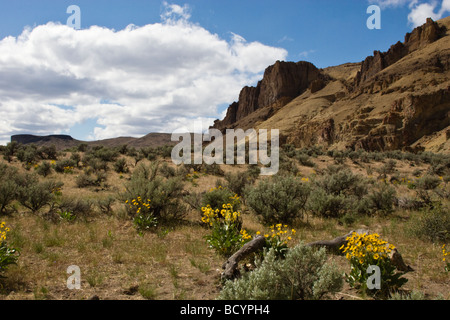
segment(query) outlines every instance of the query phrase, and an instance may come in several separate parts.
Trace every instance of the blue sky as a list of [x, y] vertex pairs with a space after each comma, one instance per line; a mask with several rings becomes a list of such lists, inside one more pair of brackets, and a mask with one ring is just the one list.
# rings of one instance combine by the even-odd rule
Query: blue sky
[[[203, 121], [206, 128], [214, 119], [221, 118], [227, 106], [237, 99], [240, 89], [246, 85], [253, 85], [261, 78], [265, 68], [277, 60], [299, 61], [306, 60], [321, 68], [348, 62], [359, 62], [376, 50], [386, 51], [415, 26], [425, 22], [427, 15], [436, 19], [448, 16], [450, 1], [392, 0], [225, 0], [158, 1], [150, 0], [67, 0], [22, 0], [8, 1], [0, 0], [0, 107], [0, 143], [8, 142], [10, 134], [27, 133], [39, 134], [66, 133], [82, 140], [100, 139], [118, 136], [141, 136], [154, 131], [169, 131], [184, 127], [189, 128], [194, 119]], [[369, 30], [365, 24], [369, 16], [366, 11], [371, 3], [381, 6], [381, 30]], [[81, 10], [81, 31], [66, 27], [68, 5], [78, 5]]]
[[[399, 6], [382, 11], [382, 30], [369, 30], [366, 26], [366, 21], [370, 15], [365, 12], [370, 2], [362, 0], [239, 0], [194, 0], [172, 2], [181, 6], [189, 5], [192, 21], [225, 39], [229, 38], [231, 33], [237, 34], [249, 41], [258, 41], [271, 46], [281, 46], [289, 51], [288, 60], [296, 61], [305, 59], [321, 67], [362, 60], [376, 49], [387, 50], [391, 44], [403, 39], [404, 34], [411, 31], [411, 26], [408, 22], [408, 6]], [[163, 9], [162, 1], [148, 0], [88, 0], [84, 1], [68, 0], [17, 0], [13, 1], [0, 1], [0, 38], [10, 35], [18, 36], [24, 27], [45, 24], [50, 21], [65, 23], [70, 15], [66, 13], [66, 8], [74, 3], [80, 7], [82, 15], [82, 28], [88, 28], [93, 25], [103, 26], [120, 30], [131, 24], [139, 26], [160, 22]]]

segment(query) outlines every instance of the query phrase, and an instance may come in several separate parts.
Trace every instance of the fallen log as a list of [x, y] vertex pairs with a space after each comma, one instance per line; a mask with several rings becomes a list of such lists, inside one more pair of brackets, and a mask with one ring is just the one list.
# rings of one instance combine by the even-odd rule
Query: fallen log
[[240, 249], [235, 253], [224, 263], [222, 267], [225, 271], [222, 274], [222, 279], [226, 279], [228, 280], [233, 279], [239, 276], [238, 263], [243, 259], [248, 256], [252, 253], [257, 252], [263, 250], [265, 243], [265, 237], [259, 236], [247, 243]]
[[[238, 266], [239, 262], [241, 261], [251, 254], [260, 251], [262, 251], [265, 245], [265, 237], [259, 236], [247, 243], [239, 250], [235, 253], [223, 264], [222, 268], [224, 271], [222, 274], [222, 279], [229, 280], [239, 277], [240, 271], [239, 273]], [[335, 254], [341, 254], [340, 248], [347, 243], [347, 238], [351, 236], [355, 232], [360, 234], [367, 233], [369, 231], [360, 229], [358, 230], [349, 232], [349, 233], [331, 240], [322, 240], [309, 243], [305, 245], [307, 246], [323, 248]], [[414, 271], [410, 266], [406, 265], [401, 255], [396, 248], [391, 253], [390, 259], [399, 271], [407, 272]]]
[[347, 238], [353, 236], [351, 235], [355, 232], [359, 234], [368, 233], [368, 230], [360, 229], [359, 229], [355, 231], [351, 231], [347, 234], [336, 238], [331, 240], [321, 240], [306, 244], [306, 246], [317, 247], [322, 247], [331, 252], [336, 254], [340, 254], [340, 249], [342, 246], [347, 244]]

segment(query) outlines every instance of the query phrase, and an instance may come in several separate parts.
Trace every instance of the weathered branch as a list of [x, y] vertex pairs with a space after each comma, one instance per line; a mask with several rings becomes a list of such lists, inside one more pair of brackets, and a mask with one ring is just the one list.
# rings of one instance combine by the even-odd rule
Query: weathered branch
[[367, 233], [368, 233], [368, 230], [359, 229], [355, 231], [351, 231], [347, 234], [336, 238], [331, 240], [322, 240], [306, 244], [306, 246], [317, 247], [321, 247], [325, 248], [331, 252], [336, 253], [334, 254], [339, 254], [340, 252], [339, 248], [347, 244], [347, 238], [351, 236], [355, 232], [360, 234]]
[[247, 243], [239, 250], [234, 254], [223, 264], [222, 268], [225, 270], [222, 275], [222, 278], [227, 279], [233, 279], [239, 276], [238, 263], [243, 259], [252, 253], [257, 252], [263, 250], [265, 243], [265, 237], [259, 236]]
[[[224, 263], [222, 267], [225, 270], [222, 274], [222, 278], [227, 279], [233, 279], [239, 276], [238, 263], [252, 253], [263, 250], [265, 243], [265, 237], [259, 236], [247, 243]], [[359, 229], [359, 230], [349, 232], [349, 233], [331, 240], [322, 240], [309, 243], [305, 246], [317, 247], [321, 247], [325, 248], [331, 252], [336, 254], [340, 254], [340, 249], [342, 246], [347, 244], [347, 238], [351, 236], [354, 232], [359, 233], [368, 233], [368, 230], [363, 230]], [[390, 257], [391, 261], [399, 271], [408, 272], [413, 270], [410, 266], [406, 265], [400, 253], [395, 248], [392, 252]]]

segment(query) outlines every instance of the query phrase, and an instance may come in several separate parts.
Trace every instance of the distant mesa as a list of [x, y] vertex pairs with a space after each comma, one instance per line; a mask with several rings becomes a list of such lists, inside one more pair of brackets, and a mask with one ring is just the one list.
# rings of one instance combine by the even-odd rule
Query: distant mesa
[[24, 134], [20, 135], [15, 135], [11, 136], [11, 142], [15, 141], [16, 142], [23, 144], [32, 144], [37, 143], [48, 142], [54, 140], [59, 140], [68, 142], [69, 141], [76, 141], [71, 136], [67, 135], [57, 135], [39, 136]]
[[75, 147], [81, 144], [86, 144], [90, 146], [119, 147], [125, 145], [136, 148], [149, 147], [158, 147], [168, 145], [173, 145], [176, 143], [171, 141], [171, 134], [161, 133], [151, 133], [140, 138], [128, 137], [121, 137], [109, 139], [92, 141], [83, 141], [75, 139], [69, 135], [53, 135], [41, 136], [26, 134], [15, 135], [11, 136], [11, 140], [24, 145], [28, 145], [33, 144], [39, 146], [49, 146], [54, 145], [58, 150], [62, 150]]

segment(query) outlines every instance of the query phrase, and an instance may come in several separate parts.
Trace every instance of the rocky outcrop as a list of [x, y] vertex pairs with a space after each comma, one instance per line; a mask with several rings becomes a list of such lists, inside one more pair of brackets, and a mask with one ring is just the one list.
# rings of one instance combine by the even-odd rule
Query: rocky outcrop
[[266, 69], [263, 79], [254, 87], [246, 87], [242, 89], [238, 101], [231, 105], [224, 120], [215, 122], [215, 127], [222, 130], [228, 128], [252, 128], [279, 129], [284, 142], [300, 147], [322, 146], [327, 149], [363, 149], [369, 151], [402, 150], [416, 151], [432, 149], [450, 152], [450, 50], [450, 17], [435, 22], [431, 19], [405, 36], [404, 42], [397, 42], [386, 52], [377, 51], [360, 63], [343, 65], [320, 69], [307, 62], [278, 62]]
[[232, 127], [237, 122], [255, 112], [256, 110], [268, 107], [276, 104], [277, 108], [281, 108], [309, 88], [313, 82], [315, 90], [319, 90], [318, 87], [323, 87], [327, 78], [312, 63], [301, 61], [296, 63], [292, 62], [284, 62], [278, 61], [273, 65], [269, 67], [265, 70], [263, 79], [258, 83], [256, 87], [244, 87], [240, 93], [238, 102], [234, 102], [228, 109], [226, 117], [221, 121], [217, 120], [214, 125], [214, 128], [221, 130]]
[[318, 146], [328, 147], [334, 143], [335, 139], [335, 122], [333, 118], [322, 121], [307, 121], [304, 125], [300, 126], [288, 137], [286, 142], [300, 148], [309, 147], [313, 145]]
[[444, 35], [446, 30], [444, 27], [440, 27], [438, 23], [434, 21], [430, 18], [428, 18], [425, 24], [414, 29], [411, 33], [407, 33], [405, 37], [405, 46], [408, 50], [408, 54], [427, 45], [437, 40]]
[[446, 29], [445, 27], [440, 27], [437, 22], [434, 21], [429, 17], [425, 25], [416, 28], [410, 33], [406, 34], [404, 43], [398, 42], [394, 45], [386, 52], [374, 51], [374, 55], [368, 57], [363, 61], [360, 72], [356, 75], [356, 88], [357, 88], [373, 80], [373, 77], [381, 71], [393, 64], [414, 51], [420, 49], [442, 37], [445, 33]]
[[400, 42], [394, 45], [385, 53], [379, 51], [375, 51], [373, 56], [369, 56], [362, 62], [361, 71], [357, 74], [356, 81], [356, 88], [366, 83], [374, 77], [378, 73], [390, 65], [391, 65], [398, 61], [402, 58], [407, 55], [408, 51], [404, 44]]
[[303, 61], [295, 63], [289, 62], [282, 62], [278, 61], [275, 65], [268, 67], [265, 72], [264, 77], [260, 84], [260, 92], [258, 100], [259, 107], [266, 107], [276, 102], [282, 98], [295, 98], [305, 91], [309, 86], [311, 82], [320, 78], [320, 71], [311, 63]]
[[[366, 131], [358, 138], [356, 138], [351, 147], [354, 149], [362, 149], [375, 151], [408, 149], [411, 144], [423, 137], [440, 131], [450, 126], [450, 88], [439, 90], [433, 93], [422, 95], [411, 95], [394, 101], [390, 109], [382, 118], [372, 122], [372, 126], [369, 122]], [[353, 136], [358, 137], [355, 133]]]
[[260, 86], [255, 87], [244, 87], [240, 93], [238, 106], [236, 112], [236, 121], [245, 117], [257, 110], [259, 108], [259, 104]]
[[37, 143], [48, 142], [54, 140], [59, 140], [69, 142], [74, 141], [74, 140], [71, 136], [67, 135], [57, 135], [41, 136], [29, 135], [23, 134], [25, 135], [15, 135], [11, 136], [11, 141], [14, 142], [12, 141], [22, 144], [32, 144]]

